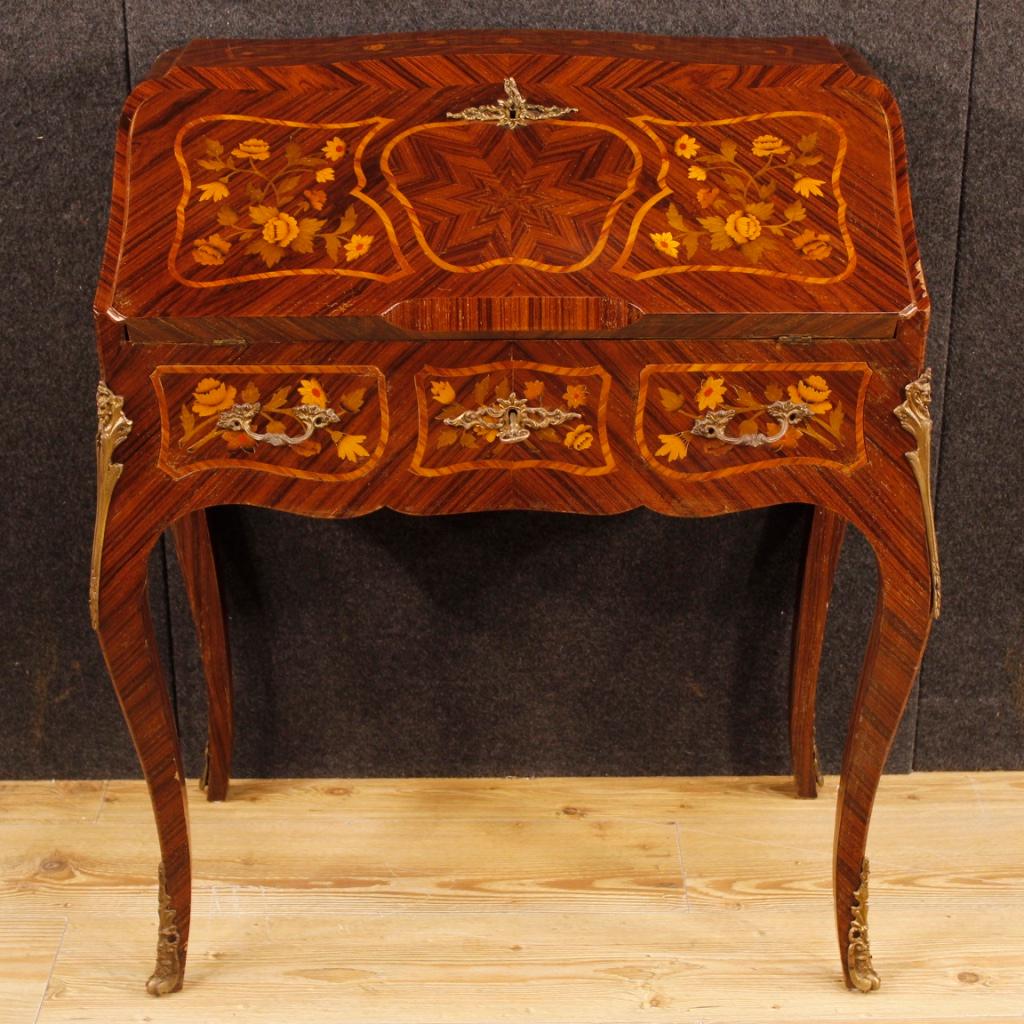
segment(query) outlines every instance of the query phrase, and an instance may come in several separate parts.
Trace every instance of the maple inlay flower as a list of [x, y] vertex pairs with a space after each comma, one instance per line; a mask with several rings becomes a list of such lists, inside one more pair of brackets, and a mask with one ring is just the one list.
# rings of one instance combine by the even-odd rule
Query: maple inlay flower
[[828, 258], [832, 251], [832, 245], [830, 235], [822, 233], [817, 233], [808, 228], [793, 239], [793, 243], [805, 258], [816, 260], [823, 260]]
[[524, 388], [524, 396], [529, 400], [535, 400], [540, 399], [543, 395], [545, 386], [543, 381], [539, 380], [533, 380], [525, 383]]
[[262, 235], [265, 241], [283, 247], [287, 246], [299, 235], [299, 227], [295, 218], [289, 214], [277, 211], [264, 223]]
[[684, 159], [691, 159], [696, 156], [699, 149], [699, 144], [695, 138], [687, 134], [682, 134], [677, 139], [675, 143], [674, 150], [676, 154]]
[[326, 395], [317, 378], [301, 379], [298, 391], [303, 404], [315, 405], [321, 408], [326, 408]]
[[562, 397], [571, 410], [585, 405], [587, 397], [587, 389], [586, 385], [576, 384], [569, 384]]
[[566, 435], [564, 439], [564, 445], [578, 451], [582, 451], [590, 448], [593, 442], [593, 436], [591, 428], [588, 424], [579, 424], [571, 429]]
[[315, 176], [317, 183], [323, 183], [333, 181], [335, 177], [334, 169], [329, 167], [317, 170]]
[[220, 235], [215, 233], [206, 238], [199, 238], [193, 241], [194, 248], [192, 254], [196, 262], [206, 265], [219, 265], [224, 263], [225, 257], [232, 245]]
[[322, 147], [322, 151], [327, 159], [334, 161], [338, 161], [345, 154], [346, 148], [346, 143], [338, 137], [335, 137], [330, 140]]
[[229, 195], [229, 189], [223, 182], [219, 181], [214, 182], [204, 183], [198, 186], [202, 193], [199, 198], [199, 202], [210, 201], [221, 201]]
[[356, 259], [368, 252], [374, 236], [353, 234], [350, 239], [345, 245], [346, 260], [351, 261]]
[[248, 159], [256, 161], [267, 160], [270, 156], [270, 146], [265, 140], [254, 137], [244, 141], [232, 150], [231, 154], [240, 159]]
[[736, 210], [726, 219], [724, 227], [726, 234], [738, 244], [742, 245], [759, 237], [762, 231], [761, 224], [757, 217]]
[[685, 458], [688, 452], [687, 440], [678, 434], [659, 434], [658, 437], [662, 445], [656, 450], [655, 455], [666, 457], [669, 462], [676, 461]]
[[708, 377], [703, 380], [697, 393], [698, 410], [703, 411], [707, 409], [713, 410], [724, 401], [725, 393], [724, 377]]
[[449, 381], [433, 381], [431, 384], [431, 395], [435, 400], [444, 405], [448, 405], [455, 401], [455, 391]]
[[657, 250], [673, 258], [677, 258], [679, 250], [679, 243], [670, 232], [662, 232], [660, 233], [651, 233], [650, 236]]
[[707, 180], [707, 171], [702, 167], [698, 165], [690, 165], [688, 172], [688, 178], [693, 180], [702, 181]]
[[235, 404], [236, 388], [227, 385], [222, 381], [212, 377], [202, 379], [194, 392], [193, 397], [192, 411], [199, 416], [210, 416], [229, 408]]
[[369, 453], [362, 443], [366, 440], [366, 435], [343, 434], [337, 442], [337, 453], [341, 459], [354, 462], [361, 457], [367, 457]]
[[791, 401], [806, 404], [815, 415], [822, 414], [831, 410], [833, 406], [829, 399], [831, 392], [824, 378], [817, 375], [813, 375], [801, 380], [795, 385], [789, 385], [787, 389]]
[[813, 196], [824, 196], [820, 186], [825, 183], [823, 179], [816, 179], [809, 177], [801, 177], [795, 183], [793, 187], [796, 193], [806, 198]]
[[757, 136], [753, 142], [752, 147], [753, 155], [760, 157], [766, 157], [773, 154], [781, 154], [789, 151], [790, 147], [784, 143], [779, 137], [768, 134]]

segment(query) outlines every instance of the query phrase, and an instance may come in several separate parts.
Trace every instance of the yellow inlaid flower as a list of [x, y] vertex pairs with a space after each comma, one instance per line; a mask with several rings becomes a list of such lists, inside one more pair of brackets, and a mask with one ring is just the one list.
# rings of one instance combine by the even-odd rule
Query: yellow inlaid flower
[[703, 181], [707, 179], [707, 171], [702, 167], [698, 165], [690, 165], [688, 172], [688, 178], [697, 181]]
[[340, 160], [346, 151], [346, 143], [338, 137], [335, 137], [330, 140], [322, 147], [322, 151], [327, 159], [334, 161]]
[[337, 443], [337, 452], [339, 457], [344, 460], [356, 462], [358, 458], [367, 457], [369, 453], [362, 443], [366, 440], [366, 435], [357, 435], [343, 434], [341, 438]]
[[661, 445], [655, 452], [656, 456], [666, 457], [669, 462], [673, 462], [685, 458], [688, 452], [688, 444], [684, 437], [678, 434], [658, 434]]
[[323, 183], [333, 181], [335, 177], [334, 169], [328, 167], [316, 171], [315, 178], [318, 183]]
[[675, 140], [674, 150], [676, 154], [684, 159], [691, 159], [696, 156], [699, 149], [699, 144], [695, 138], [687, 134], [682, 134]]
[[524, 396], [529, 400], [535, 400], [540, 399], [543, 395], [545, 386], [543, 381], [539, 380], [533, 380], [525, 383], [524, 388]]
[[309, 405], [315, 405], [321, 408], [326, 408], [327, 397], [317, 378], [310, 378], [301, 380], [298, 390], [302, 403]]
[[821, 376], [812, 375], [807, 378], [799, 381], [796, 385], [789, 385], [787, 389], [791, 401], [806, 404], [815, 415], [822, 414], [832, 410], [832, 403], [828, 401], [831, 393], [826, 381]]
[[726, 220], [724, 227], [726, 234], [738, 244], [744, 244], [757, 238], [761, 235], [762, 230], [760, 221], [754, 215], [735, 210]]
[[264, 224], [262, 234], [265, 241], [283, 247], [287, 246], [299, 235], [299, 227], [296, 219], [289, 214], [276, 211]]
[[353, 234], [350, 239], [345, 245], [346, 261], [353, 261], [368, 252], [374, 236], [366, 235]]
[[805, 258], [816, 260], [823, 260], [828, 258], [832, 251], [832, 244], [830, 236], [824, 233], [817, 233], [808, 228], [793, 239], [793, 243]]
[[573, 449], [577, 451], [582, 451], [590, 448], [593, 442], [593, 435], [591, 427], [587, 424], [579, 424], [571, 429], [566, 435], [563, 442], [565, 446]]
[[206, 238], [198, 238], [194, 240], [192, 255], [196, 262], [206, 265], [219, 265], [224, 263], [225, 257], [232, 245], [220, 235], [215, 233]]
[[806, 198], [813, 196], [824, 196], [820, 186], [825, 183], [823, 179], [815, 179], [811, 177], [800, 177], [795, 183], [793, 187], [796, 193]]
[[321, 189], [315, 189], [311, 190], [305, 190], [303, 194], [314, 210], [318, 211], [322, 210], [325, 204], [327, 196], [325, 191]]
[[265, 140], [255, 137], [244, 141], [231, 151], [232, 155], [240, 159], [248, 159], [256, 161], [267, 160], [270, 156], [270, 149], [269, 145]]
[[194, 392], [193, 397], [192, 411], [199, 416], [210, 416], [229, 408], [235, 404], [236, 387], [226, 385], [223, 381], [211, 377], [202, 379]]
[[697, 393], [698, 411], [709, 409], [713, 410], [724, 401], [725, 392], [724, 377], [707, 377], [702, 381]]
[[651, 239], [657, 250], [673, 258], [677, 258], [679, 250], [679, 243], [670, 232], [650, 233]]
[[435, 400], [444, 405], [450, 405], [455, 399], [455, 391], [449, 381], [433, 381], [431, 384], [431, 395]]
[[766, 157], [773, 154], [781, 154], [789, 151], [790, 147], [784, 143], [779, 137], [768, 134], [757, 136], [753, 142], [752, 147], [753, 155], [760, 157]]
[[562, 397], [571, 410], [585, 405], [588, 392], [586, 385], [578, 384], [569, 384]]
[[229, 195], [229, 189], [222, 181], [215, 181], [201, 184], [198, 186], [202, 194], [198, 197], [200, 202], [209, 201], [221, 201]]

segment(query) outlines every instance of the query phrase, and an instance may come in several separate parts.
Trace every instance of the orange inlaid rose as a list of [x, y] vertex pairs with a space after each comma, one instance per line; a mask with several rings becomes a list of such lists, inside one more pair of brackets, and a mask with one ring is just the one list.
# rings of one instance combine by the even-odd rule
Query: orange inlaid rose
[[808, 405], [812, 412], [817, 415], [830, 411], [833, 407], [829, 399], [831, 392], [824, 378], [818, 375], [812, 375], [794, 385], [789, 385], [787, 389], [791, 401]]
[[823, 260], [828, 258], [832, 251], [832, 244], [830, 236], [824, 233], [817, 233], [808, 228], [793, 239], [793, 243], [804, 257], [813, 260]]
[[585, 405], [588, 391], [586, 386], [581, 384], [569, 384], [562, 397], [571, 410]]
[[761, 223], [756, 216], [740, 211], [734, 211], [726, 220], [724, 227], [726, 234], [738, 244], [742, 245], [759, 237], [762, 231]]
[[276, 211], [264, 224], [262, 234], [265, 241], [283, 247], [287, 246], [299, 235], [299, 227], [295, 218], [289, 214]]
[[231, 151], [232, 155], [240, 159], [248, 159], [256, 161], [267, 160], [270, 156], [270, 148], [268, 143], [264, 140], [259, 138], [253, 137], [241, 143]]
[[697, 196], [698, 204], [703, 208], [709, 208], [720, 192], [719, 188], [715, 187], [713, 188], [702, 188], [697, 190]]
[[345, 154], [346, 148], [346, 143], [338, 137], [334, 137], [325, 144], [322, 148], [325, 157], [332, 161], [337, 161]]
[[566, 435], [563, 442], [565, 446], [573, 449], [577, 451], [582, 451], [590, 448], [593, 442], [593, 435], [591, 427], [586, 424], [579, 424], [571, 429]]
[[345, 245], [346, 261], [352, 261], [366, 254], [369, 250], [371, 244], [374, 236], [366, 235], [353, 234], [350, 239]]
[[707, 377], [702, 381], [697, 393], [698, 411], [709, 409], [713, 410], [724, 401], [725, 392], [724, 377]]
[[773, 154], [781, 154], [789, 151], [789, 146], [784, 144], [780, 137], [768, 134], [757, 136], [753, 142], [752, 147], [752, 151], [755, 156], [762, 157], [766, 157]]
[[327, 197], [326, 192], [321, 189], [313, 189], [311, 190], [305, 190], [303, 194], [310, 204], [313, 209], [317, 211], [321, 211], [325, 204]]
[[226, 385], [223, 381], [211, 377], [202, 379], [193, 394], [192, 412], [200, 416], [210, 416], [229, 408], [235, 404], [236, 387]]
[[314, 405], [325, 409], [327, 401], [326, 395], [322, 388], [317, 378], [310, 378], [301, 380], [298, 390], [303, 404]]
[[231, 247], [231, 243], [215, 233], [206, 238], [194, 239], [192, 255], [196, 262], [205, 265], [219, 265], [224, 263], [225, 258]]
[[539, 380], [533, 380], [525, 383], [524, 388], [524, 396], [529, 400], [535, 400], [540, 399], [543, 395], [545, 386], [543, 381]]

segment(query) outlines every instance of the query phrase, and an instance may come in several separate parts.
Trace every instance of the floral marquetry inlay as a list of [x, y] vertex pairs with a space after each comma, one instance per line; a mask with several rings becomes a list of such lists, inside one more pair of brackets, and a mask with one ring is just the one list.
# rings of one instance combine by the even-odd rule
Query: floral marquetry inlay
[[566, 368], [528, 362], [505, 362], [447, 369], [427, 367], [416, 376], [420, 434], [411, 469], [422, 476], [440, 476], [468, 470], [541, 468], [589, 476], [610, 473], [615, 467], [607, 436], [607, 407], [611, 383], [610, 375], [598, 367]]
[[870, 371], [863, 363], [826, 364], [672, 364], [648, 366], [642, 372], [636, 424], [636, 439], [646, 461], [666, 476], [706, 479], [774, 465], [808, 463], [852, 469], [864, 463], [863, 402]]
[[185, 185], [178, 209], [178, 232], [171, 258], [172, 271], [187, 285], [212, 286], [261, 277], [291, 274], [329, 273], [384, 279], [403, 273], [404, 264], [394, 243], [394, 229], [378, 205], [360, 190], [365, 181], [360, 163], [363, 146], [382, 126], [378, 118], [347, 124], [313, 124], [224, 115], [187, 123], [179, 133], [175, 151]]
[[162, 366], [152, 376], [160, 402], [162, 422], [161, 467], [176, 478], [203, 468], [237, 467], [308, 479], [338, 480], [355, 479], [367, 473], [379, 458], [387, 439], [388, 423], [382, 374], [370, 366]]
[[645, 116], [633, 120], [655, 142], [661, 155], [657, 194], [648, 198], [634, 222], [630, 241], [616, 268], [637, 279], [682, 271], [709, 270], [755, 273], [823, 284], [840, 280], [854, 269], [855, 254], [846, 223], [846, 205], [840, 191], [840, 177], [848, 143], [841, 126], [830, 117], [812, 112], [784, 111], [706, 122], [676, 122]]

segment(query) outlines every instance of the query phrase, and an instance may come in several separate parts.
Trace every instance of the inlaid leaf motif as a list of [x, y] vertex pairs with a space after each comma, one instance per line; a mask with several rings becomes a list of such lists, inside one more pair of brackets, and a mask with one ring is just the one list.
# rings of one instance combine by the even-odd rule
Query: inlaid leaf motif
[[255, 383], [250, 381], [242, 389], [241, 395], [243, 403], [254, 403], [259, 400], [260, 394], [259, 390]]
[[489, 375], [478, 380], [474, 387], [473, 395], [476, 405], [482, 405], [486, 403], [489, 397], [491, 386], [491, 379]]
[[666, 458], [670, 462], [678, 461], [686, 457], [689, 449], [686, 441], [680, 434], [658, 434], [661, 445], [654, 454]]
[[664, 409], [669, 412], [673, 412], [681, 408], [685, 401], [685, 396], [682, 394], [663, 387], [658, 387], [661, 402]]
[[367, 389], [366, 387], [362, 387], [349, 390], [340, 396], [340, 404], [348, 411], [354, 413], [358, 412], [363, 406]]
[[451, 446], [458, 440], [460, 432], [454, 428], [446, 428], [439, 431], [436, 436], [435, 445], [438, 448], [443, 448]]

